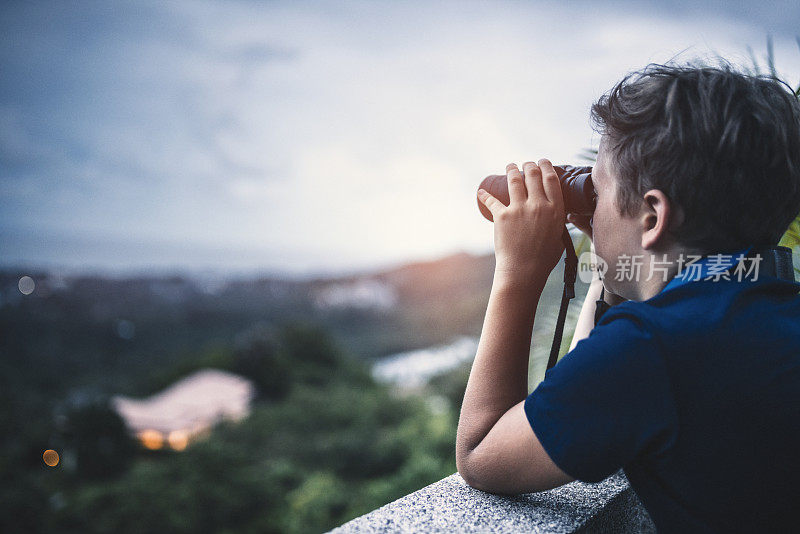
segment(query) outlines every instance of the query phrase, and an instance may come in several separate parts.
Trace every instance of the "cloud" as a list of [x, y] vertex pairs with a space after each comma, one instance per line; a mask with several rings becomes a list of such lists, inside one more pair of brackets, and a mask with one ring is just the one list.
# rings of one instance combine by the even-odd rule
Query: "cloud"
[[[481, 177], [501, 170], [507, 162], [545, 157], [567, 164], [596, 140], [588, 124], [588, 105], [627, 71], [684, 51], [746, 57], [746, 44], [762, 51], [766, 27], [775, 33], [779, 66], [787, 72], [800, 72], [794, 36], [769, 23], [770, 10], [757, 4], [672, 4], [616, 2], [599, 7], [594, 3], [420, 3], [303, 3], [198, 2], [62, 5], [5, 5], [0, 24], [0, 57], [5, 71], [0, 83], [0, 194], [5, 202], [0, 217], [6, 235], [70, 235], [77, 242], [114, 239], [139, 243], [183, 242], [213, 249], [272, 251], [273, 263], [291, 249], [293, 270], [305, 253], [308, 264], [361, 264], [432, 256], [456, 250], [490, 251], [492, 229], [477, 213], [474, 194]], [[19, 241], [7, 259], [46, 258], [47, 249], [34, 254]], [[190, 261], [187, 254], [154, 245], [166, 262]], [[797, 16], [798, 8], [786, 3], [781, 21]], [[220, 266], [232, 258], [220, 254]]]

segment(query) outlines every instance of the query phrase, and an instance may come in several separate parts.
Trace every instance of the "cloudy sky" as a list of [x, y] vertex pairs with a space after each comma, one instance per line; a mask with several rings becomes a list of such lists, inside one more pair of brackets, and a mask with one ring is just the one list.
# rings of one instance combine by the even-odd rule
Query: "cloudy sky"
[[264, 270], [299, 273], [359, 269], [462, 252], [489, 252], [492, 248], [492, 226], [477, 213], [475, 191], [484, 175], [500, 172], [508, 162], [547, 157], [556, 163], [584, 163], [579, 155], [599, 142], [588, 121], [590, 104], [627, 72], [654, 62], [711, 57], [717, 53], [735, 63], [749, 65], [748, 44], [760, 60], [765, 56], [767, 35], [773, 35], [778, 72], [795, 86], [800, 82], [800, 2], [766, 2], [433, 2], [425, 0], [409, 2], [146, 2], [2, 3], [0, 21], [0, 264], [8, 266], [49, 266], [99, 270], [185, 269]]

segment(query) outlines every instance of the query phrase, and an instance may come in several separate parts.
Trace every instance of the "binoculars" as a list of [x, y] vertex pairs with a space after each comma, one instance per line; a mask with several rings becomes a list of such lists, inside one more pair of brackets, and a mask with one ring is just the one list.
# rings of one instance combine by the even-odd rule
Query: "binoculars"
[[[565, 212], [582, 215], [593, 215], [596, 203], [596, 193], [591, 178], [592, 166], [584, 166], [558, 165], [554, 167], [560, 182], [564, 202]], [[507, 179], [507, 175], [490, 175], [481, 182], [480, 187], [488, 192], [508, 207], [510, 201]], [[483, 216], [490, 221], [494, 221], [491, 213], [478, 199], [477, 204]]]

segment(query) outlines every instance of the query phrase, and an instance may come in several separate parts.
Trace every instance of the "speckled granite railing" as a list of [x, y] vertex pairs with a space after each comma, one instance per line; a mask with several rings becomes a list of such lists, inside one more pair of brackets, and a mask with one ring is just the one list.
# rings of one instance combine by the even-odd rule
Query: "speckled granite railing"
[[469, 487], [457, 473], [342, 525], [330, 532], [338, 534], [352, 533], [421, 532], [428, 533], [453, 532], [509, 533], [514, 532], [557, 533], [609, 533], [649, 533], [656, 532], [653, 523], [623, 474], [619, 472], [597, 484], [574, 482], [552, 490], [511, 497], [493, 495]]

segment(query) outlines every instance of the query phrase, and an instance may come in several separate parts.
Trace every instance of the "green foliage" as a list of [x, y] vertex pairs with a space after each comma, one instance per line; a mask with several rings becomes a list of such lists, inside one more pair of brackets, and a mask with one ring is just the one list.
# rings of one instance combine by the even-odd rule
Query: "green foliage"
[[358, 387], [334, 380], [327, 387], [298, 386], [281, 402], [259, 403], [245, 422], [219, 425], [209, 439], [189, 447], [186, 451], [157, 458], [140, 458], [131, 470], [111, 484], [85, 484], [72, 494], [57, 518], [60, 528], [86, 532], [322, 532], [454, 472], [455, 468], [451, 449], [455, 438], [453, 417], [433, 415], [420, 399], [398, 399], [376, 384]]
[[786, 232], [780, 241], [779, 245], [788, 247], [793, 249], [800, 246], [800, 214], [790, 225]]
[[793, 259], [795, 275], [795, 280], [800, 280], [800, 214], [799, 216], [792, 222], [780, 241], [779, 245], [790, 248], [793, 252]]
[[234, 365], [232, 348], [227, 347], [213, 347], [193, 355], [186, 355], [174, 364], [156, 368], [146, 381], [145, 385], [139, 391], [141, 395], [151, 395], [164, 389], [188, 375], [205, 368], [212, 368], [226, 370], [233, 370]]
[[247, 338], [242, 345], [235, 350], [231, 370], [252, 380], [261, 398], [276, 400], [284, 398], [290, 390], [291, 384], [292, 362], [281, 346], [277, 337], [273, 330], [265, 327], [248, 333]]
[[428, 386], [431, 391], [447, 400], [450, 406], [459, 411], [465, 394], [467, 383], [473, 362], [467, 362], [449, 373], [445, 373], [434, 377], [430, 380]]
[[252, 380], [262, 399], [280, 400], [286, 397], [295, 385], [306, 384], [320, 386], [330, 383], [332, 374], [339, 373], [341, 377], [358, 382], [370, 381], [367, 371], [342, 352], [328, 331], [320, 326], [305, 322], [288, 322], [280, 326], [258, 325], [240, 337], [238, 345], [233, 353], [228, 369]]
[[74, 457], [74, 464], [69, 467], [75, 476], [84, 479], [100, 479], [113, 477], [123, 472], [129, 464], [135, 452], [136, 447], [135, 442], [131, 439], [121, 418], [106, 402], [92, 402], [85, 405], [70, 408], [64, 416], [64, 424], [59, 441], [62, 454]]

